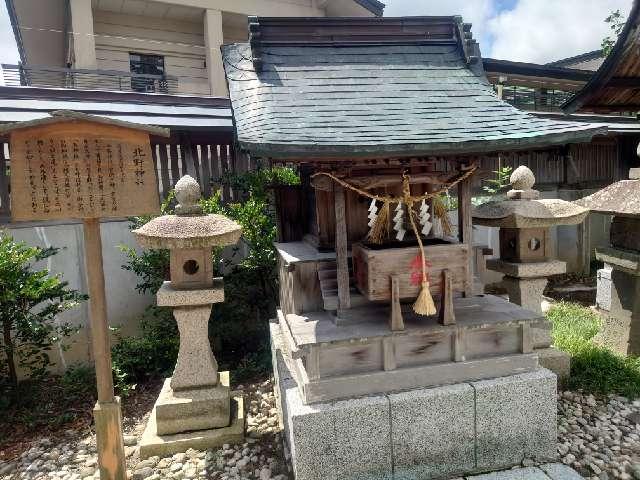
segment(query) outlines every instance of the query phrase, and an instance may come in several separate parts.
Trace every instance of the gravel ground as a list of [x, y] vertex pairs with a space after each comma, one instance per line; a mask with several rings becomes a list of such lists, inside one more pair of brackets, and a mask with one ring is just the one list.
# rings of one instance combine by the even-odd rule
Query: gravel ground
[[[224, 445], [221, 449], [205, 451], [194, 450], [164, 458], [154, 457], [143, 461], [139, 460], [137, 443], [146, 422], [146, 417], [129, 424], [125, 437], [128, 473], [135, 480], [186, 479], [205, 479], [230, 480], [237, 479], [288, 480], [292, 478], [289, 462], [289, 454], [283, 447], [282, 437], [277, 424], [277, 414], [271, 383], [267, 381], [243, 388], [249, 407], [247, 418], [247, 441], [240, 445]], [[599, 398], [577, 392], [564, 391], [558, 395], [558, 411], [559, 415], [558, 444], [559, 459], [576, 470], [586, 478], [594, 480], [620, 479], [625, 480], [640, 480], [640, 400], [633, 401], [614, 395]], [[44, 479], [75, 480], [99, 478], [96, 468], [97, 464], [94, 438], [91, 431], [80, 432], [69, 430], [54, 442], [45, 438], [39, 440], [12, 462], [0, 463], [0, 480]]]
[[[148, 415], [135, 422], [125, 422], [125, 450], [127, 457], [128, 476], [134, 480], [187, 479], [206, 479], [227, 480], [238, 479], [287, 480], [291, 478], [287, 459], [290, 455], [283, 448], [282, 436], [279, 430], [274, 396], [271, 381], [237, 388], [243, 390], [248, 407], [247, 417], [247, 435], [245, 443], [237, 445], [224, 445], [221, 449], [204, 451], [191, 450], [165, 458], [153, 457], [140, 461], [137, 443], [144, 429]], [[77, 480], [99, 478], [95, 441], [92, 430], [81, 432], [69, 429], [54, 441], [46, 438], [41, 438], [12, 462], [0, 462], [0, 480], [34, 480], [38, 479]]]
[[640, 480], [640, 400], [630, 401], [624, 397], [612, 395], [600, 398], [575, 392], [564, 391], [558, 397], [559, 424], [558, 429], [558, 451], [562, 462], [574, 468], [586, 478], [604, 480], [611, 479]]

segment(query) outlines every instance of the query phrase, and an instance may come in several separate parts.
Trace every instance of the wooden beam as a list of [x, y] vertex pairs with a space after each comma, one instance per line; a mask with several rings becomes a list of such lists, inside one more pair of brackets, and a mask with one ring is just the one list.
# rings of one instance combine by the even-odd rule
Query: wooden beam
[[395, 348], [394, 341], [393, 337], [386, 337], [382, 340], [383, 352], [383, 369], [386, 371], [391, 371], [396, 369], [397, 367], [395, 355]]
[[88, 283], [92, 345], [96, 374], [98, 401], [94, 410], [94, 415], [96, 427], [96, 439], [101, 479], [106, 480], [126, 480], [126, 470], [122, 426], [121, 410], [119, 400], [114, 395], [111, 360], [110, 342], [107, 317], [100, 223], [98, 218], [83, 219], [83, 224], [85, 252], [85, 261]]
[[335, 230], [335, 244], [337, 267], [338, 305], [339, 310], [350, 308], [350, 294], [349, 275], [347, 245], [347, 233], [345, 203], [345, 193], [344, 188], [338, 185], [334, 185], [334, 206], [336, 223]]
[[401, 310], [400, 295], [400, 275], [391, 275], [390, 279], [391, 283], [391, 306], [390, 329], [393, 331], [401, 331], [405, 328]]
[[467, 273], [465, 281], [464, 293], [465, 297], [470, 297], [473, 293], [473, 272], [472, 265], [473, 231], [471, 209], [472, 176], [462, 181], [458, 185], [458, 220], [459, 240], [468, 246], [468, 257]]
[[83, 220], [84, 226], [85, 261], [87, 273], [92, 341], [93, 353], [96, 369], [98, 401], [114, 402], [114, 390], [111, 367], [111, 356], [108, 325], [107, 320], [104, 276], [102, 256], [102, 246], [99, 219], [93, 218]]
[[439, 323], [443, 325], [451, 325], [456, 323], [453, 305], [452, 276], [450, 269], [443, 269], [441, 273], [441, 279], [442, 283], [441, 290], [441, 298], [439, 314]]

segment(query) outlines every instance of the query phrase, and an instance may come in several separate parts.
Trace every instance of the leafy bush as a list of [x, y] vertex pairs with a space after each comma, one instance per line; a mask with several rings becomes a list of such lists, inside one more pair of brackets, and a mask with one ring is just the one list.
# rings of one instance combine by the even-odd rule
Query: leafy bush
[[[273, 245], [276, 235], [275, 220], [271, 211], [269, 185], [280, 184], [296, 184], [300, 182], [296, 173], [288, 168], [273, 168], [237, 175], [229, 175], [224, 179], [240, 197], [239, 201], [229, 204], [222, 203], [220, 191], [201, 201], [203, 212], [223, 214], [239, 223], [243, 229], [242, 246], [233, 246], [231, 257], [224, 260], [229, 271], [225, 276], [225, 302], [213, 306], [209, 327], [211, 343], [221, 369], [233, 369], [235, 381], [242, 381], [267, 370], [270, 364], [267, 320], [274, 315], [277, 298], [276, 254]], [[121, 338], [112, 350], [116, 382], [121, 391], [133, 382], [140, 381], [149, 376], [169, 374], [175, 363], [179, 341], [177, 330], [170, 309], [151, 307], [142, 321], [141, 338]], [[141, 292], [155, 292], [164, 280], [168, 279], [169, 251], [149, 250], [139, 253], [132, 249], [123, 247], [128, 263], [122, 267], [136, 273], [139, 278], [137, 289]], [[220, 275], [222, 250], [214, 250], [214, 272]], [[172, 213], [172, 201], [166, 201], [162, 209], [163, 214]], [[150, 218], [134, 218], [131, 224], [136, 227], [146, 222]]]
[[510, 177], [513, 170], [511, 166], [505, 166], [503, 167], [499, 167], [497, 171], [493, 171], [495, 177], [484, 180], [482, 189], [485, 193], [485, 195], [476, 196], [472, 198], [472, 202], [475, 207], [485, 203], [502, 199], [506, 196], [503, 192], [510, 186]]
[[166, 376], [170, 375], [175, 364], [179, 347], [179, 333], [170, 309], [154, 307], [148, 307], [140, 323], [141, 336], [123, 336], [116, 332], [117, 341], [112, 348], [112, 357], [115, 385], [121, 395], [126, 396], [136, 383], [150, 377]]
[[18, 368], [23, 369], [31, 378], [42, 377], [52, 363], [48, 353], [60, 339], [73, 333], [75, 329], [67, 323], [59, 323], [55, 320], [59, 314], [74, 307], [87, 297], [68, 287], [68, 283], [61, 280], [61, 275], [50, 276], [50, 271], [33, 269], [32, 263], [50, 257], [59, 251], [54, 248], [43, 249], [36, 247], [30, 247], [22, 242], [15, 242], [11, 236], [0, 232], [0, 323], [2, 327], [2, 338], [0, 338], [0, 350], [5, 357], [0, 364], [0, 376], [14, 388], [18, 385]]
[[552, 334], [555, 346], [571, 355], [571, 375], [566, 386], [571, 389], [582, 389], [588, 392], [607, 394], [616, 393], [634, 398], [640, 396], [640, 358], [632, 356], [626, 357], [619, 355], [604, 347], [597, 345], [593, 341], [601, 326], [600, 317], [590, 309], [568, 302], [559, 302], [550, 309], [547, 315], [553, 326]]

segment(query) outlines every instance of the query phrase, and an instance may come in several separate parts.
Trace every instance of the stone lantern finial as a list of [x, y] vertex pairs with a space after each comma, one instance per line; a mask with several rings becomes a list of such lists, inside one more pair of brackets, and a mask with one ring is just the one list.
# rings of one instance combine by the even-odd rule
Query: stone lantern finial
[[185, 175], [175, 184], [175, 194], [178, 204], [175, 209], [175, 213], [178, 215], [202, 215], [202, 208], [199, 203], [201, 196], [200, 186], [194, 178], [188, 175]]
[[509, 199], [518, 200], [525, 199], [527, 200], [539, 198], [539, 191], [533, 189], [536, 180], [534, 174], [528, 167], [521, 165], [513, 171], [510, 177], [510, 182], [513, 189], [507, 192], [507, 196]]

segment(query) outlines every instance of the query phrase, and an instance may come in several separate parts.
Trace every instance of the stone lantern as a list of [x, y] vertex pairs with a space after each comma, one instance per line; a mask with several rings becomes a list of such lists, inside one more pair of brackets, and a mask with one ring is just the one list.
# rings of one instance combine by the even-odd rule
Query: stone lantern
[[504, 274], [503, 285], [507, 289], [510, 301], [537, 313], [541, 313], [541, 299], [549, 275], [566, 273], [566, 263], [552, 258], [550, 239], [550, 227], [560, 225], [571, 225], [581, 223], [588, 213], [587, 209], [559, 199], [539, 199], [539, 191], [533, 189], [535, 178], [531, 170], [525, 166], [520, 166], [511, 174], [510, 181], [513, 189], [507, 192], [507, 200], [488, 202], [475, 209], [473, 216], [474, 224], [500, 228], [500, 258], [487, 260], [487, 268]]
[[173, 375], [165, 381], [140, 444], [140, 457], [174, 453], [191, 448], [206, 448], [243, 439], [242, 397], [232, 397], [229, 386], [229, 372], [220, 372], [208, 339], [208, 326], [212, 305], [224, 301], [223, 278], [213, 278], [212, 248], [236, 244], [241, 234], [240, 225], [221, 215], [204, 215], [199, 204], [200, 188], [195, 180], [187, 174], [175, 184], [175, 193], [178, 204], [174, 214], [157, 217], [133, 232], [139, 244], [146, 248], [170, 250], [170, 281], [165, 281], [157, 293], [157, 306], [172, 307], [180, 335], [179, 353]]
[[[617, 182], [575, 203], [594, 212], [613, 215], [610, 232], [610, 246], [596, 248], [596, 258], [605, 263], [605, 269], [598, 272], [597, 296], [597, 306], [604, 318], [604, 323], [597, 339], [623, 355], [632, 354], [636, 355], [640, 353], [640, 168], [632, 168], [628, 179]], [[606, 279], [604, 272], [610, 272], [610, 281]]]

